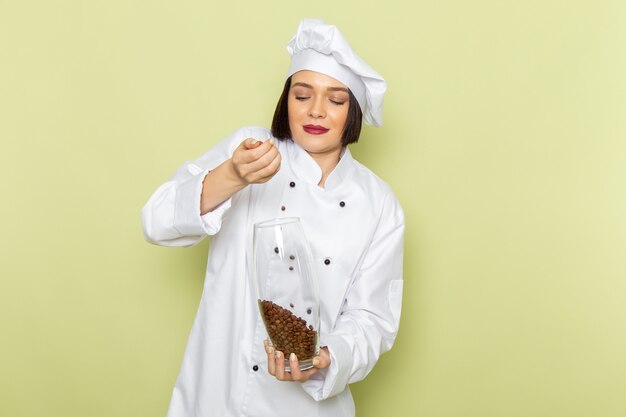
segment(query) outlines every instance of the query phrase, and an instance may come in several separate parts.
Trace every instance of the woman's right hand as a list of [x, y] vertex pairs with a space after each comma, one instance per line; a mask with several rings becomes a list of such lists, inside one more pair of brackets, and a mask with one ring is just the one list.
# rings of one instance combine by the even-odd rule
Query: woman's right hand
[[261, 141], [251, 138], [247, 138], [235, 150], [232, 157], [207, 174], [203, 182], [200, 208], [202, 216], [213, 210], [233, 195], [250, 184], [268, 182], [280, 169], [281, 157], [272, 139]]
[[259, 141], [253, 138], [247, 138], [234, 151], [231, 161], [234, 171], [244, 185], [259, 183], [264, 183], [271, 179], [280, 169], [281, 159], [280, 153], [274, 144], [274, 138], [264, 141]]

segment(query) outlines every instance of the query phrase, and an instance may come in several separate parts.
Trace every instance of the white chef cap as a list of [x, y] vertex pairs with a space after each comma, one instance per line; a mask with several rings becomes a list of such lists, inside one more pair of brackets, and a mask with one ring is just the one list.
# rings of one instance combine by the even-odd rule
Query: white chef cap
[[300, 70], [309, 70], [318, 72], [334, 78], [347, 86], [355, 96], [362, 110], [364, 123], [378, 127], [382, 125], [383, 98], [386, 90], [386, 83], [382, 76], [369, 67], [353, 50], [347, 41], [336, 27], [318, 19], [303, 19], [299, 24], [296, 34], [287, 45], [287, 49], [292, 58], [287, 78]]

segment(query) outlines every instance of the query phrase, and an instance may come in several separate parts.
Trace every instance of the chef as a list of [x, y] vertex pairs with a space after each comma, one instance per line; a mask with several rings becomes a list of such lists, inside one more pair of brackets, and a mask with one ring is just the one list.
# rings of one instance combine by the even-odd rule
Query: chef
[[[155, 191], [141, 212], [145, 240], [161, 246], [193, 246], [207, 236], [212, 236], [202, 296], [169, 406], [168, 417], [251, 416], [355, 416], [355, 408], [348, 384], [361, 380], [372, 370], [380, 355], [391, 348], [398, 330], [401, 308], [404, 219], [402, 210], [388, 185], [352, 157], [348, 145], [358, 140], [362, 122], [380, 127], [386, 82], [355, 53], [336, 27], [315, 19], [304, 19], [287, 48], [292, 58], [285, 85], [277, 106], [271, 130], [260, 127], [242, 127], [194, 161], [183, 164], [170, 179]], [[311, 247], [320, 296], [320, 350], [311, 369], [299, 371], [298, 359], [293, 353], [275, 351], [270, 343], [258, 310], [251, 269], [252, 226], [259, 221], [285, 217], [299, 217]], [[291, 372], [285, 370], [285, 358], [290, 362]]]

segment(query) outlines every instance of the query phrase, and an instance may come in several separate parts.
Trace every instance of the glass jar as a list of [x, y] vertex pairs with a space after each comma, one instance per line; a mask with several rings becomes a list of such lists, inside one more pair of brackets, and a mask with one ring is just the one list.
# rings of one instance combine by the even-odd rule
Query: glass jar
[[295, 352], [301, 370], [312, 368], [312, 358], [319, 354], [319, 322], [320, 318], [318, 288], [313, 266], [311, 251], [299, 218], [279, 218], [254, 224], [253, 247], [253, 263], [259, 310], [271, 343], [275, 350], [283, 352], [285, 360], [285, 370], [290, 371], [288, 357]]

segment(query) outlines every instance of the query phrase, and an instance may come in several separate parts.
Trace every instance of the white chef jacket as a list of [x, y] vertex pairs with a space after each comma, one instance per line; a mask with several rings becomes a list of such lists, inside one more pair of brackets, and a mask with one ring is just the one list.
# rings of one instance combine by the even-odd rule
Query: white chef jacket
[[[352, 158], [350, 151], [346, 148], [337, 166], [328, 177], [324, 189], [318, 186], [322, 173], [320, 168], [307, 152], [290, 140], [275, 142], [283, 160], [279, 172], [267, 183], [249, 185], [211, 212], [200, 216], [200, 202], [203, 180], [206, 174], [229, 158], [240, 143], [248, 137], [264, 140], [272, 136], [268, 129], [257, 127], [241, 128], [196, 160], [182, 165], [170, 180], [156, 190], [142, 210], [143, 235], [151, 243], [166, 246], [192, 246], [208, 235], [214, 237], [209, 252], [203, 292], [169, 406], [168, 417], [250, 416], [276, 416], [323, 417], [355, 416], [354, 405], [348, 384], [363, 379], [370, 371], [381, 354], [391, 348], [398, 330], [401, 306], [404, 219], [402, 209], [389, 187], [369, 170]], [[320, 346], [328, 346], [332, 365], [303, 383], [279, 381], [269, 374], [263, 340], [268, 338], [258, 311], [251, 266], [252, 231], [255, 222], [281, 217], [299, 217], [311, 247], [319, 285], [320, 303]]]

